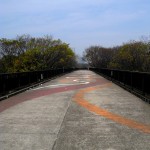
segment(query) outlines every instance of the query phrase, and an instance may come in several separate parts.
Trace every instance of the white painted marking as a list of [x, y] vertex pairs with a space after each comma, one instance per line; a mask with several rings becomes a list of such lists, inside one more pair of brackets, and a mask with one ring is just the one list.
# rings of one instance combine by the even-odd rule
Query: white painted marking
[[72, 80], [76, 82], [78, 80]]
[[[83, 78], [90, 78], [90, 76], [84, 76], [82, 77], [76, 77], [80, 79]], [[70, 78], [77, 78], [75, 77], [65, 77], [69, 79]]]
[[76, 85], [85, 84], [89, 84], [89, 82], [80, 82], [82, 83], [74, 84], [62, 84], [50, 85], [42, 87], [40, 87], [32, 89], [30, 90], [36, 90], [49, 87], [54, 87], [68, 85]]

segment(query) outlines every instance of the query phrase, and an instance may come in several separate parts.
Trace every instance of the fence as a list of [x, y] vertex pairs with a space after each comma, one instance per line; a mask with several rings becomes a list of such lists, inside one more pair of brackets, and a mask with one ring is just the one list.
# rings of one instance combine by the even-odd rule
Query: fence
[[75, 69], [69, 68], [71, 69], [66, 69], [62, 68], [64, 69], [57, 69], [41, 71], [30, 72], [14, 73], [4, 74], [0, 74], [0, 97], [4, 96], [4, 95], [12, 93], [16, 91], [33, 85], [54, 77], [61, 74], [70, 72], [74, 70]]
[[106, 69], [94, 68], [90, 68], [90, 70], [92, 70], [106, 77], [120, 85], [132, 92], [140, 96], [143, 96], [141, 97], [145, 99], [143, 100], [150, 102], [150, 73], [136, 72], [125, 71], [117, 70]]

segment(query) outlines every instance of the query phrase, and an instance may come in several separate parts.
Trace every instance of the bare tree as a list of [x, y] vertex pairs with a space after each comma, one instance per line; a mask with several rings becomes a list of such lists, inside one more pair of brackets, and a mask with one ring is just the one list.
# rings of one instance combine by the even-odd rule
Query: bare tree
[[106, 68], [107, 68], [108, 65], [111, 60], [112, 60], [113, 54], [114, 53], [112, 49], [110, 48], [106, 48], [99, 46], [92, 46], [88, 48], [84, 51], [83, 56], [83, 58], [88, 62], [91, 67]]

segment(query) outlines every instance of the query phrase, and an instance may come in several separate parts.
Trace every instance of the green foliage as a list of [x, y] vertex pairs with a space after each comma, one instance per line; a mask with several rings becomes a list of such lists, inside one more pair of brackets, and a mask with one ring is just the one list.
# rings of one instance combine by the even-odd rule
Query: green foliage
[[140, 42], [132, 42], [125, 44], [122, 46], [120, 48], [117, 52], [113, 59], [113, 60], [109, 65], [110, 69], [112, 67], [114, 69], [130, 70], [133, 71], [145, 71], [143, 64], [145, 63], [148, 52], [147, 49], [147, 44]]
[[46, 36], [42, 38], [35, 38], [31, 37], [28, 35], [21, 35], [23, 36], [19, 36], [14, 40], [4, 39], [0, 39], [0, 72], [18, 72], [31, 71], [44, 70], [54, 68], [71, 67], [75, 66], [76, 62], [75, 54], [69, 46], [68, 44], [64, 43], [59, 39], [57, 40], [52, 40], [54, 39], [50, 36]]
[[67, 67], [71, 67], [75, 65], [75, 55], [71, 48], [69, 48], [69, 45], [65, 43], [62, 43], [62, 44], [54, 46], [48, 49], [44, 52], [44, 63], [45, 65], [43, 66], [47, 67], [44, 69], [53, 68], [58, 68]]
[[122, 45], [122, 46], [110, 48], [106, 48], [98, 46], [92, 46], [85, 50], [84, 53], [84, 58], [89, 64], [92, 67], [104, 68], [115, 69], [125, 70], [136, 71], [150, 72], [150, 42], [148, 41], [129, 41], [131, 42]]
[[42, 63], [42, 58], [41, 51], [39, 49], [33, 48], [35, 49], [28, 50], [23, 54], [21, 55], [15, 60], [14, 65], [14, 72], [18, 72], [31, 71], [41, 70], [42, 66], [41, 67]]

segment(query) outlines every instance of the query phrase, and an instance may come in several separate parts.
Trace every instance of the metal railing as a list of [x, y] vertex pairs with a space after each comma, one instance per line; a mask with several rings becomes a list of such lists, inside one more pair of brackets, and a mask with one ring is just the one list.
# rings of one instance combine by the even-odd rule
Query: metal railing
[[89, 69], [100, 74], [113, 81], [130, 91], [136, 94], [144, 99], [144, 100], [149, 102], [150, 104], [150, 73], [140, 72], [123, 71], [121, 70], [104, 69], [97, 68], [91, 68]]
[[33, 85], [44, 81], [52, 78], [59, 75], [70, 72], [76, 69], [71, 68], [67, 69], [62, 68], [60, 69], [56, 69], [40, 71], [30, 72], [13, 73], [8, 73], [0, 74], [0, 97], [7, 95], [24, 88], [29, 87]]

